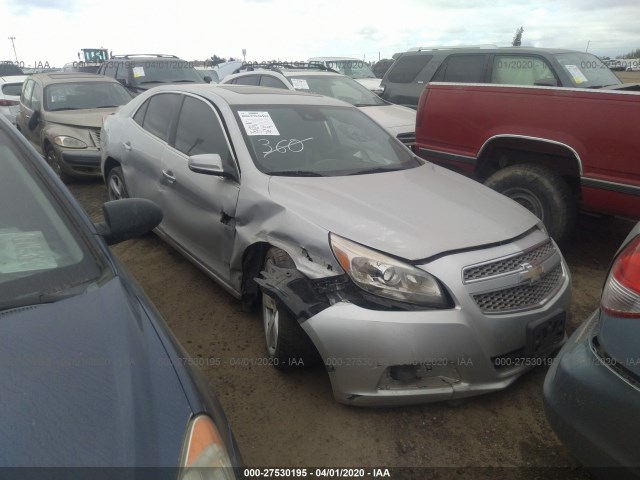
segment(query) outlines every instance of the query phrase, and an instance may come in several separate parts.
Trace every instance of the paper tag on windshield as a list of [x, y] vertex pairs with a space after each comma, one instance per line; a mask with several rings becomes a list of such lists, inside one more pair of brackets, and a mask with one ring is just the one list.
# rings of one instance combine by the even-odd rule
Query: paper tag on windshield
[[133, 70], [133, 77], [136, 78], [143, 77], [145, 76], [144, 67], [140, 66], [135, 66], [137, 67], [133, 67], [132, 72]]
[[248, 111], [239, 111], [238, 113], [244, 126], [246, 131], [249, 136], [267, 136], [271, 135], [276, 136], [280, 135], [273, 121], [268, 112]]
[[583, 74], [581, 70], [575, 65], [565, 65], [565, 67], [572, 77], [575, 83], [578, 84], [588, 81], [587, 77]]
[[309, 90], [308, 82], [304, 79], [298, 79], [292, 78], [294, 79], [291, 79], [294, 89], [299, 90]]
[[55, 260], [55, 255], [49, 247], [41, 231], [34, 231], [32, 232], [22, 232], [0, 233], [0, 273], [4, 274], [56, 268], [57, 264]]

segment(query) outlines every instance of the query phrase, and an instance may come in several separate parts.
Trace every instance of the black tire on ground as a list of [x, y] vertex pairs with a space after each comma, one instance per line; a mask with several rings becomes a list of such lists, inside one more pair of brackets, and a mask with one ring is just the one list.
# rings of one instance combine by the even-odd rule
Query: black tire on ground
[[[263, 293], [262, 298], [262, 314], [267, 350], [275, 366], [280, 369], [288, 369], [312, 366], [318, 364], [320, 359], [315, 347], [296, 319], [295, 319], [279, 305], [279, 302], [270, 296]], [[264, 270], [268, 272], [272, 270], [274, 265], [281, 268], [295, 268], [295, 264], [286, 252], [272, 246], [265, 255]]]
[[500, 170], [488, 178], [485, 185], [511, 198], [525, 207], [542, 220], [549, 234], [557, 243], [563, 243], [569, 238], [576, 220], [576, 213], [577, 207], [570, 188], [560, 175], [550, 169], [540, 165], [532, 164], [516, 164]]
[[60, 161], [54, 150], [53, 146], [47, 143], [44, 149], [45, 155], [45, 159], [48, 164], [65, 184], [72, 183], [74, 178], [70, 176], [62, 171]]
[[129, 197], [128, 191], [126, 186], [123, 173], [121, 167], [114, 167], [108, 173], [106, 182], [108, 201], [123, 199]]

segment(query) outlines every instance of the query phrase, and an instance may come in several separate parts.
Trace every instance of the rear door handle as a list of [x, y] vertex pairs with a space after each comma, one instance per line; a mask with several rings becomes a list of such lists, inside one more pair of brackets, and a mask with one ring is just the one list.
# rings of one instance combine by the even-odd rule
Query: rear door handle
[[129, 151], [133, 150], [132, 149], [130, 142], [124, 142], [123, 145], [125, 149], [125, 150]]
[[176, 179], [172, 172], [169, 170], [162, 170], [162, 173], [169, 183], [175, 183]]

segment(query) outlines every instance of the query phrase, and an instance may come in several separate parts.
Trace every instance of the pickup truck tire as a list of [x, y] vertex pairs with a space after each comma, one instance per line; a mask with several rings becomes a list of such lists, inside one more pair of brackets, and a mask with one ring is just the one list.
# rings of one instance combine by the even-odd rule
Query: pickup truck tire
[[[267, 349], [273, 365], [282, 370], [312, 366], [319, 363], [319, 356], [313, 344], [296, 319], [291, 316], [280, 304], [275, 298], [263, 293], [262, 302], [262, 316]], [[271, 272], [274, 266], [282, 268], [295, 268], [295, 264], [286, 252], [276, 247], [271, 247], [266, 254], [264, 262], [264, 271]]]
[[486, 180], [485, 185], [511, 198], [529, 210], [542, 220], [549, 234], [558, 243], [562, 243], [567, 240], [575, 223], [576, 217], [576, 206], [570, 188], [560, 175], [550, 169], [540, 165], [532, 164], [518, 164], [501, 169]]

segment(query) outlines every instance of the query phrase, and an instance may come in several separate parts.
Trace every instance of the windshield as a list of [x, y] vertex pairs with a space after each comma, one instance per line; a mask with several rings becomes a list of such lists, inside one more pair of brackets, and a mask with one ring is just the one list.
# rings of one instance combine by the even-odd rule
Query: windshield
[[348, 60], [329, 60], [322, 62], [308, 62], [311, 63], [322, 63], [326, 66], [335, 70], [354, 79], [372, 78], [376, 78], [370, 67], [365, 63], [363, 61], [355, 59], [350, 59]]
[[85, 83], [68, 83], [52, 84], [46, 87], [44, 91], [44, 107], [46, 111], [70, 110], [115, 107], [126, 104], [132, 97], [130, 93], [120, 84], [116, 82], [89, 82]]
[[202, 77], [196, 70], [191, 63], [179, 59], [171, 60], [130, 62], [131, 72], [131, 83], [136, 86], [144, 84], [161, 83], [205, 83]]
[[336, 176], [362, 174], [414, 168], [422, 163], [409, 150], [363, 113], [355, 108], [312, 105], [256, 105], [234, 107], [237, 122], [241, 125], [246, 144], [258, 169], [270, 175], [299, 176]]
[[586, 88], [599, 88], [611, 85], [616, 85], [621, 83], [614, 73], [601, 61], [596, 57], [587, 53], [574, 52], [570, 53], [555, 54], [555, 57], [571, 80], [575, 87]]
[[105, 267], [84, 241], [82, 234], [75, 228], [60, 205], [31, 169], [15, 145], [4, 132], [0, 131], [0, 201], [2, 205], [0, 212], [0, 310], [22, 305], [47, 302], [72, 290], [76, 294], [101, 277]]
[[373, 106], [386, 105], [386, 102], [359, 83], [349, 78], [333, 74], [331, 75], [312, 75], [288, 76], [294, 88], [299, 91], [324, 95], [342, 100], [356, 106]]

